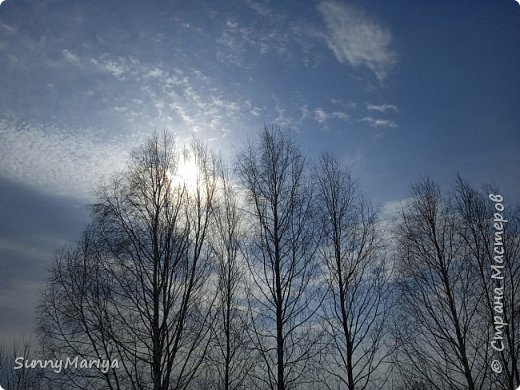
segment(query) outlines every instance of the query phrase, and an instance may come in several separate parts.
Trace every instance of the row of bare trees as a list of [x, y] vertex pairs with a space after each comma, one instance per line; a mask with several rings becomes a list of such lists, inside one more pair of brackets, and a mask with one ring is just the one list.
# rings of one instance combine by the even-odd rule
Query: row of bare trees
[[[140, 150], [135, 151], [126, 169], [98, 189], [90, 223], [79, 242], [64, 249], [57, 257], [39, 308], [39, 330], [43, 358], [58, 360], [70, 358], [116, 360], [119, 366], [106, 369], [71, 367], [57, 375], [44, 369], [45, 381], [55, 388], [80, 389], [320, 389], [510, 389], [519, 383], [519, 290], [515, 283], [519, 276], [520, 236], [517, 211], [510, 209], [504, 245], [506, 249], [505, 348], [500, 357], [504, 370], [499, 374], [492, 372], [490, 339], [493, 335], [493, 289], [490, 265], [493, 256], [492, 205], [484, 195], [459, 178], [453, 191], [445, 194], [428, 178], [414, 186], [393, 226], [380, 220], [378, 210], [366, 200], [348, 169], [328, 153], [312, 166], [286, 131], [267, 127], [238, 155], [232, 170], [198, 141], [179, 152], [170, 134], [153, 135]], [[198, 168], [190, 184], [178, 178], [181, 159], [190, 159]]]
[[[428, 178], [412, 187], [411, 198], [403, 208], [395, 230], [398, 244], [397, 264], [398, 268], [396, 284], [401, 301], [396, 311], [397, 352], [394, 356], [396, 365], [409, 388], [440, 389], [512, 389], [520, 384], [519, 370], [520, 332], [519, 312], [520, 306], [520, 223], [518, 209], [507, 210], [508, 219], [501, 242], [503, 246], [504, 281], [503, 285], [504, 295], [497, 300], [492, 267], [496, 253], [494, 249], [494, 207], [487, 194], [497, 194], [496, 189], [486, 188], [480, 193], [462, 178], [458, 177], [453, 190], [445, 194]], [[491, 343], [494, 338], [495, 307], [497, 303], [506, 323], [503, 332], [505, 349], [494, 352]], [[498, 357], [502, 372], [493, 372], [490, 363]]]

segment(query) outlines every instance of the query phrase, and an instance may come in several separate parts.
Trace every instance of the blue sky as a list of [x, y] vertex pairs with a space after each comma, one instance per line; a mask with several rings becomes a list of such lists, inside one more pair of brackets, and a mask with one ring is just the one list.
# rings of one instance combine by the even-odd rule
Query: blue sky
[[387, 208], [408, 196], [409, 183], [427, 174], [447, 186], [459, 172], [477, 185], [482, 182], [498, 185], [511, 204], [520, 201], [519, 171], [520, 121], [520, 6], [514, 0], [486, 1], [253, 1], [37, 1], [7, 0], [0, 5], [0, 332], [5, 337], [31, 333], [34, 306], [53, 253], [68, 241], [77, 239], [88, 218], [85, 206], [92, 198], [92, 187], [122, 165], [129, 151], [154, 130], [170, 129], [182, 143], [196, 136], [229, 158], [266, 123], [290, 127], [294, 138], [313, 159], [323, 150], [331, 150], [350, 167], [370, 199]]

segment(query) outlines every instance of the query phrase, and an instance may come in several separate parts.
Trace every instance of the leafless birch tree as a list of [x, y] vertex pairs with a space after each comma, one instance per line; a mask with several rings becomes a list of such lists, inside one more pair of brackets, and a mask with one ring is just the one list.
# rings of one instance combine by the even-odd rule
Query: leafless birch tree
[[211, 268], [208, 236], [212, 219], [214, 196], [216, 189], [216, 176], [211, 154], [201, 145], [195, 143], [187, 152], [198, 167], [197, 182], [192, 191], [183, 183], [175, 179], [179, 154], [170, 135], [153, 136], [133, 156], [126, 170], [100, 189], [92, 212], [93, 220], [83, 239], [76, 247], [66, 251], [58, 258], [40, 309], [40, 330], [45, 351], [54, 357], [75, 356], [90, 358], [98, 356], [119, 361], [119, 369], [114, 368], [105, 373], [98, 370], [73, 370], [59, 377], [69, 383], [70, 388], [95, 389], [186, 389], [197, 375], [208, 348], [215, 296], [208, 284]]
[[[512, 207], [504, 212], [506, 218], [508, 222], [503, 224], [505, 233], [501, 241], [503, 245], [499, 248], [494, 248], [494, 216], [496, 211], [488, 196], [491, 193], [499, 193], [486, 187], [487, 191], [483, 192], [475, 190], [468, 181], [458, 176], [455, 189], [456, 211], [460, 218], [460, 222], [458, 231], [469, 252], [469, 259], [476, 269], [478, 277], [475, 281], [478, 285], [483, 295], [481, 313], [487, 321], [488, 329], [493, 330], [495, 311], [496, 304], [506, 323], [503, 332], [504, 339], [503, 344], [504, 350], [499, 353], [503, 369], [502, 373], [496, 376], [495, 388], [512, 389], [520, 383], [520, 287], [518, 282], [520, 278], [520, 230], [518, 209]], [[501, 274], [503, 278], [504, 294], [502, 299], [495, 301], [493, 272], [491, 267], [494, 263], [494, 256], [502, 252], [504, 268]], [[486, 359], [491, 362], [491, 356]]]
[[15, 342], [13, 344], [12, 350], [8, 351], [3, 345], [0, 345], [0, 384], [7, 389], [18, 390], [43, 390], [42, 381], [43, 371], [40, 367], [30, 368], [25, 367], [26, 361], [32, 360], [37, 349], [31, 346], [30, 340], [24, 340], [21, 345]]
[[315, 171], [315, 178], [318, 188], [317, 203], [319, 207], [324, 237], [320, 251], [328, 271], [326, 279], [329, 289], [329, 298], [324, 306], [326, 329], [331, 342], [330, 354], [332, 365], [324, 364], [322, 368], [336, 378], [350, 390], [371, 388], [370, 386], [382, 387], [384, 380], [383, 363], [391, 351], [384, 348], [384, 339], [387, 332], [386, 322], [390, 308], [389, 291], [389, 267], [385, 267], [382, 237], [378, 224], [376, 212], [360, 194], [356, 183], [347, 169], [341, 166], [335, 158], [329, 154], [324, 154]]
[[487, 357], [489, 329], [480, 315], [480, 309], [483, 295], [482, 290], [476, 280], [477, 275], [469, 259], [469, 253], [458, 233], [460, 220], [456, 214], [451, 198], [443, 196], [440, 190], [429, 178], [413, 186], [411, 199], [404, 205], [399, 223], [396, 230], [399, 248], [399, 315], [396, 322], [396, 333], [400, 346], [395, 357], [402, 374], [410, 382], [421, 383], [429, 389], [490, 389]]
[[237, 167], [248, 205], [250, 239], [246, 251], [252, 285], [249, 291], [253, 341], [262, 361], [252, 374], [255, 378], [257, 387], [284, 390], [298, 387], [315, 380], [312, 370], [319, 351], [317, 347], [317, 330], [313, 319], [321, 300], [317, 277], [316, 251], [318, 242], [318, 234], [313, 205], [313, 194], [305, 172], [304, 159], [300, 152], [288, 135], [277, 128], [265, 128], [260, 134], [258, 143], [250, 145], [248, 149], [238, 156]]
[[248, 317], [244, 282], [247, 269], [245, 262], [241, 254], [240, 247], [244, 235], [243, 218], [240, 214], [236, 190], [233, 185], [227, 169], [221, 160], [218, 166], [219, 179], [218, 196], [215, 206], [214, 219], [215, 217], [214, 229], [211, 240], [211, 246], [215, 259], [215, 273], [218, 280], [217, 284], [216, 319], [212, 327], [214, 339], [209, 355], [217, 373], [217, 382], [213, 388], [228, 390], [246, 388], [249, 373], [254, 366], [255, 362], [249, 348], [248, 328], [250, 324]]

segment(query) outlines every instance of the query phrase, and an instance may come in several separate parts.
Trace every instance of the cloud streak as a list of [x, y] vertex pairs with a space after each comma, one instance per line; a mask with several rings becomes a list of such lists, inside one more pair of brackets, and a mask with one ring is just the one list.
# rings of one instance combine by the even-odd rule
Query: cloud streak
[[379, 80], [383, 80], [397, 60], [397, 56], [391, 49], [392, 36], [390, 32], [369, 19], [362, 11], [352, 6], [330, 1], [319, 3], [318, 9], [324, 19], [327, 31], [326, 40], [329, 47], [334, 53], [339, 62], [349, 64], [354, 67], [366, 67], [372, 71]]
[[212, 78], [195, 68], [170, 68], [158, 64], [152, 65], [131, 57], [118, 57], [105, 54], [97, 58], [89, 59], [91, 66], [99, 72], [110, 75], [118, 82], [124, 82], [128, 85], [134, 85], [135, 96], [141, 97], [140, 101], [147, 104], [135, 104], [129, 101], [114, 105], [113, 110], [126, 116], [130, 121], [143, 116], [142, 109], [150, 110], [150, 122], [154, 123], [159, 118], [160, 125], [168, 127], [170, 123], [175, 123], [178, 117], [191, 132], [198, 132], [204, 130], [212, 132], [212, 136], [218, 135], [225, 136], [234, 124], [245, 118], [257, 117], [261, 109], [249, 98], [244, 98], [240, 93], [234, 94], [221, 87], [218, 80]]
[[324, 123], [331, 119], [341, 120], [346, 121], [349, 117], [349, 116], [346, 112], [340, 111], [336, 111], [328, 112], [323, 109], [324, 108], [319, 107], [318, 108], [314, 110], [313, 117], [316, 121], [320, 123]]
[[367, 103], [366, 107], [368, 111], [386, 112], [388, 111], [399, 112], [397, 105], [387, 104], [376, 105]]
[[93, 187], [99, 180], [102, 175], [108, 175], [120, 168], [128, 156], [128, 152], [139, 143], [141, 137], [135, 136], [123, 139], [115, 137], [107, 140], [92, 130], [84, 129], [74, 134], [59, 128], [42, 124], [3, 118], [0, 122], [0, 175], [14, 181], [25, 184], [39, 191], [59, 196], [70, 196], [78, 199], [89, 200]]
[[364, 122], [365, 122], [372, 127], [377, 128], [397, 128], [398, 126], [394, 121], [386, 119], [380, 119], [369, 117], [365, 117], [360, 120]]

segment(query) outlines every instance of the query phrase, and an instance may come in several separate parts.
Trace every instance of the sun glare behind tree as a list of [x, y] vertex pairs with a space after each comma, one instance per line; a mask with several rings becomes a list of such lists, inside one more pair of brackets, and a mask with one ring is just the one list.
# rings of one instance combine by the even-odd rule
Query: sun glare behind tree
[[199, 181], [199, 169], [193, 155], [190, 151], [186, 150], [179, 155], [177, 163], [174, 172], [170, 172], [169, 177], [174, 188], [185, 188], [189, 192], [195, 192]]

